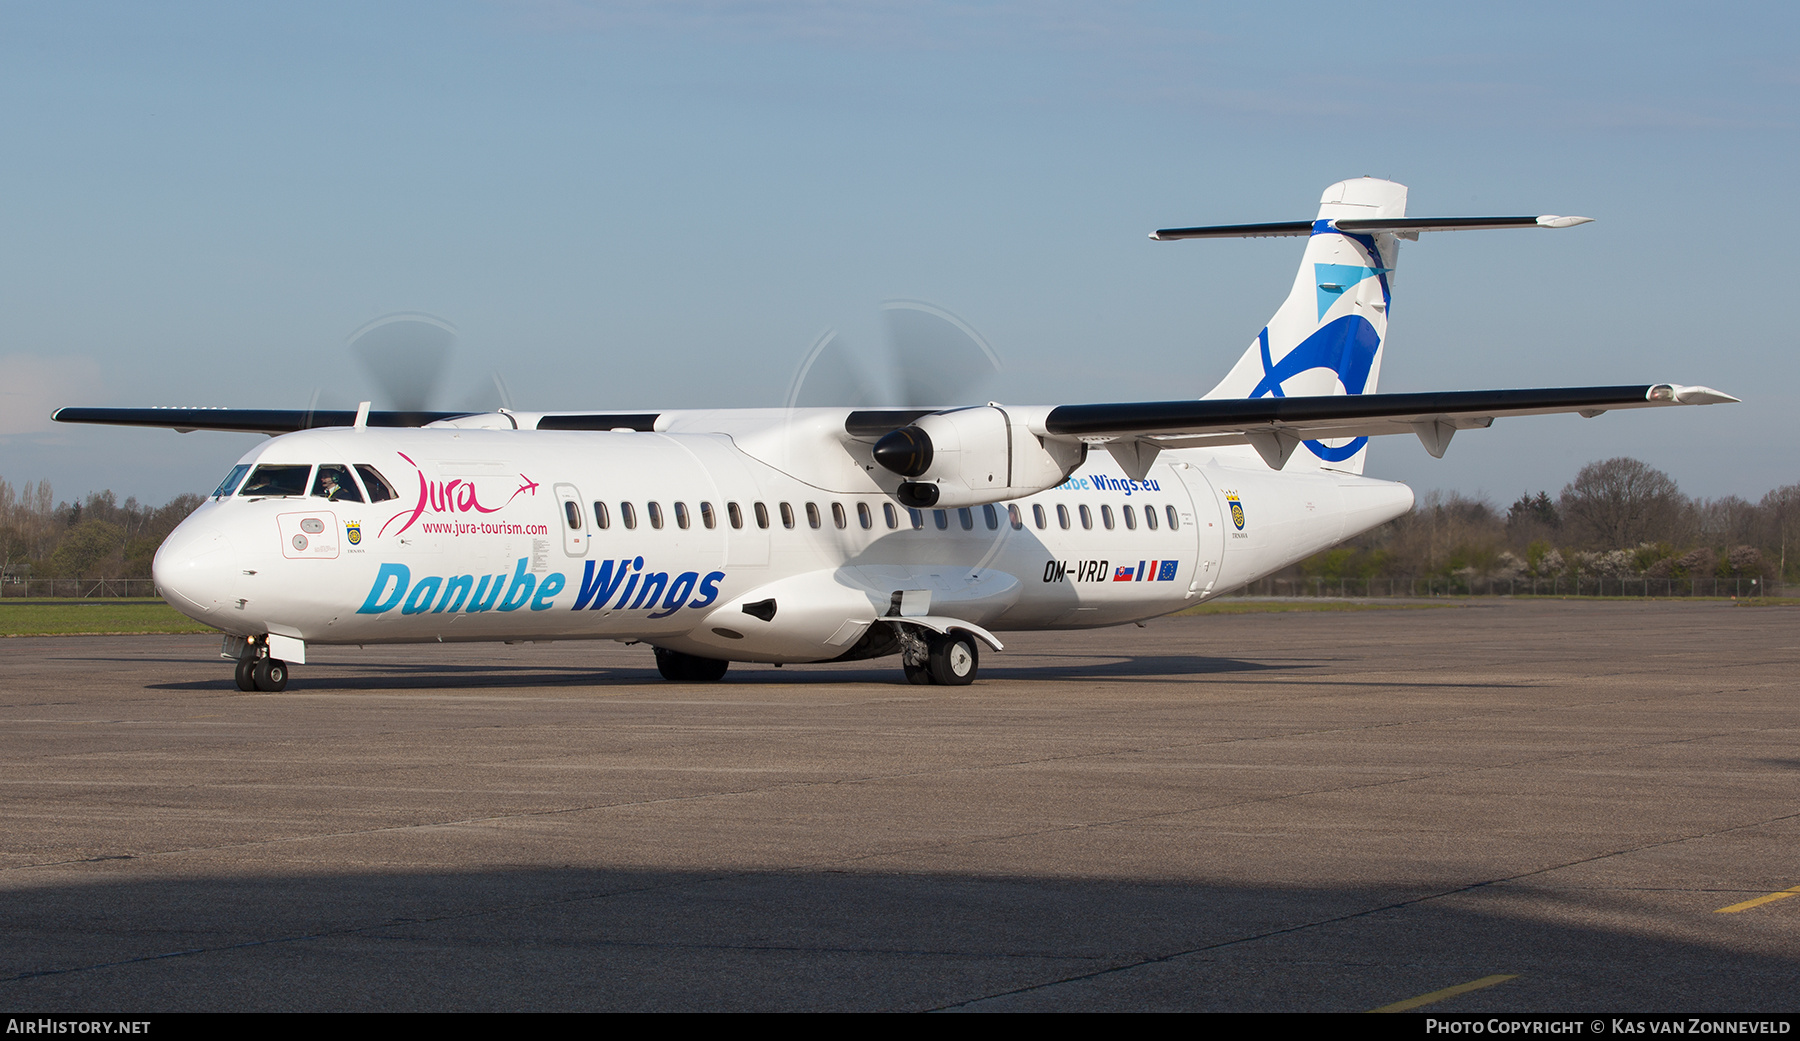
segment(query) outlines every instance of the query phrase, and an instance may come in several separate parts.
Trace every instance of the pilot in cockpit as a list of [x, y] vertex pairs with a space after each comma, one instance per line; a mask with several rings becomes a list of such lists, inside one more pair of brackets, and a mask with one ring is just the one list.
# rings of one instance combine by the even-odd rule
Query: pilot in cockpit
[[321, 466], [315, 484], [313, 495], [332, 501], [362, 502], [362, 496], [350, 480], [347, 471], [341, 466]]

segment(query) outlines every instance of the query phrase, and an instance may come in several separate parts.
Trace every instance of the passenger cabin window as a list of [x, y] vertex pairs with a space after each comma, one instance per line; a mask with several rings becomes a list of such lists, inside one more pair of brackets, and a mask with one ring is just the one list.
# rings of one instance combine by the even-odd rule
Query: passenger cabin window
[[[846, 512], [841, 504], [834, 502], [832, 505], [832, 513], [835, 526], [840, 529], [847, 529], [847, 517]], [[864, 527], [868, 526], [865, 520]]]
[[1043, 530], [1047, 528], [1047, 521], [1046, 512], [1042, 504], [1034, 504], [1033, 509], [1034, 524], [1038, 530]]
[[960, 524], [963, 530], [972, 530], [974, 527], [974, 519], [970, 508], [965, 507], [958, 510], [958, 516]]
[[658, 502], [652, 501], [647, 504], [647, 513], [652, 529], [662, 529], [664, 520], [661, 507]]
[[1062, 504], [1058, 504], [1056, 510], [1059, 524], [1062, 529], [1067, 530], [1071, 528], [1070, 516], [1066, 505]]
[[1009, 504], [1007, 508], [1009, 517], [1010, 525], [1013, 530], [1022, 530], [1024, 526], [1022, 514], [1019, 506], [1015, 504]]
[[862, 528], [866, 530], [873, 528], [873, 523], [871, 511], [867, 503], [862, 503], [858, 502], [857, 508], [859, 523]]
[[603, 530], [610, 528], [610, 520], [608, 507], [602, 502], [596, 500], [593, 504], [593, 509], [596, 527]]
[[236, 490], [238, 485], [249, 472], [251, 468], [248, 464], [238, 464], [229, 473], [211, 496], [216, 499], [221, 499], [229, 496]]
[[1133, 505], [1127, 504], [1121, 510], [1125, 526], [1129, 530], [1135, 530], [1137, 526], [1135, 511]]
[[715, 529], [717, 520], [715, 510], [711, 502], [702, 502], [700, 505], [700, 514], [703, 526], [707, 529]]
[[346, 465], [320, 465], [313, 484], [312, 495], [336, 502], [363, 502], [363, 496], [354, 483]]
[[238, 494], [243, 497], [261, 498], [272, 497], [304, 496], [312, 469], [311, 464], [293, 465], [270, 464], [257, 466]]
[[1144, 517], [1145, 525], [1149, 530], [1154, 530], [1158, 527], [1156, 508], [1152, 506], [1146, 506], [1144, 509]]
[[786, 502], [781, 502], [779, 506], [780, 515], [784, 528], [793, 529], [796, 523], [795, 514], [790, 504]]
[[1173, 531], [1178, 529], [1179, 525], [1178, 516], [1173, 505], [1166, 506], [1166, 515], [1169, 529]]
[[740, 506], [735, 502], [728, 502], [727, 507], [727, 514], [730, 525], [734, 529], [742, 529], [743, 525], [743, 516]]
[[690, 518], [685, 502], [676, 501], [673, 505], [673, 510], [676, 522], [678, 528], [685, 530], [690, 527]]
[[934, 510], [934, 521], [938, 530], [948, 530], [948, 516], [946, 510]]
[[1078, 507], [1082, 526], [1084, 529], [1091, 530], [1093, 526], [1092, 514], [1088, 505], [1083, 504]]
[[997, 508], [992, 504], [988, 504], [983, 506], [984, 519], [989, 530], [997, 530], [999, 525]]
[[809, 502], [805, 504], [805, 510], [809, 527], [816, 529], [821, 527], [821, 515], [817, 504]]
[[923, 512], [921, 510], [908, 508], [908, 512], [912, 528], [915, 530], [921, 530], [924, 526]]
[[563, 505], [568, 528], [574, 531], [582, 530], [582, 519], [578, 504], [571, 500], [564, 500]]
[[620, 505], [620, 511], [622, 523], [626, 529], [635, 529], [637, 526], [637, 520], [635, 508], [630, 502], [622, 502]]
[[368, 502], [375, 503], [400, 498], [391, 485], [371, 464], [355, 464], [355, 469], [368, 493]]
[[759, 529], [768, 529], [770, 526], [770, 519], [766, 504], [757, 501], [754, 505], [754, 513], [757, 525]]
[[898, 513], [896, 507], [891, 503], [884, 503], [883, 507], [884, 519], [889, 530], [897, 529], [899, 525], [898, 520]]
[[1108, 530], [1114, 529], [1115, 523], [1113, 512], [1110, 506], [1103, 504], [1101, 508], [1101, 516], [1104, 527]]

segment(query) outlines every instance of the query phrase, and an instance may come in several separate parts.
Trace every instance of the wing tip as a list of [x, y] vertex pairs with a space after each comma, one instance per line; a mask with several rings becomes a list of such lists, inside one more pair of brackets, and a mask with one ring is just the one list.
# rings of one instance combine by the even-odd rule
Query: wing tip
[[1732, 394], [1716, 391], [1710, 387], [1684, 387], [1680, 384], [1658, 384], [1651, 388], [1651, 402], [1673, 402], [1677, 405], [1734, 405], [1742, 402], [1742, 398], [1733, 398]]

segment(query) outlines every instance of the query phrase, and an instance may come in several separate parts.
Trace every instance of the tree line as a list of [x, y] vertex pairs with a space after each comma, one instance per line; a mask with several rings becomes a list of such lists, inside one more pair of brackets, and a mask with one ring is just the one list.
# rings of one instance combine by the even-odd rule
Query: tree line
[[1595, 580], [1650, 581], [1656, 590], [1687, 591], [1727, 587], [1716, 583], [1787, 582], [1800, 575], [1800, 483], [1775, 488], [1754, 503], [1735, 495], [1712, 499], [1686, 497], [1669, 475], [1637, 459], [1622, 457], [1589, 464], [1553, 499], [1546, 490], [1523, 494], [1504, 510], [1485, 498], [1433, 492], [1422, 495], [1411, 513], [1302, 562], [1291, 571], [1298, 577], [1328, 581], [1427, 580], [1436, 588], [1472, 592], [1479, 587], [1517, 589], [1535, 582], [1539, 588], [1592, 588]]
[[169, 532], [205, 500], [199, 494], [181, 494], [161, 506], [148, 506], [131, 497], [121, 504], [110, 490], [90, 494], [83, 500], [57, 502], [49, 481], [28, 482], [17, 488], [0, 478], [0, 581], [15, 584], [38, 578], [62, 578], [86, 580], [150, 579], [153, 556]]

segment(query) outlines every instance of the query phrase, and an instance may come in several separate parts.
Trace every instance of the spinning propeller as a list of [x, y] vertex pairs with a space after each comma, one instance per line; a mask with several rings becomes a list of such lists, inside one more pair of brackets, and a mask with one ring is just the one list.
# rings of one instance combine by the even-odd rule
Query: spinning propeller
[[920, 301], [890, 300], [880, 305], [884, 337], [877, 348], [863, 347], [831, 328], [816, 339], [796, 372], [785, 403], [789, 407], [833, 406], [925, 408], [985, 402], [983, 391], [1000, 370], [1000, 360], [988, 343], [967, 323], [944, 309]]
[[[461, 339], [455, 326], [440, 317], [421, 312], [400, 312], [379, 317], [354, 331], [347, 339], [347, 349], [375, 387], [376, 406], [408, 413], [452, 411], [483, 412], [512, 407], [511, 395], [497, 370], [452, 402], [443, 400], [440, 391]], [[367, 394], [357, 397], [354, 390], [335, 387], [315, 390], [309, 411], [354, 408]]]

